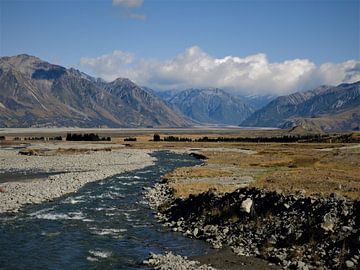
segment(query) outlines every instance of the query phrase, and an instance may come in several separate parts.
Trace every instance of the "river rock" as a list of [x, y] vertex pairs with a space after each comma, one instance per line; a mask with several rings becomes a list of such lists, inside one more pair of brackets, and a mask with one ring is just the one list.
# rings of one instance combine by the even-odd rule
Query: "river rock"
[[321, 228], [327, 232], [334, 232], [334, 218], [330, 215], [332, 214], [328, 213], [324, 215], [323, 219], [323, 223], [321, 223]]
[[345, 263], [346, 267], [349, 268], [353, 268], [355, 265], [353, 261], [349, 260], [348, 259]]
[[248, 198], [242, 202], [241, 205], [241, 209], [243, 212], [250, 213], [251, 211], [252, 206], [253, 204], [253, 200], [250, 198]]

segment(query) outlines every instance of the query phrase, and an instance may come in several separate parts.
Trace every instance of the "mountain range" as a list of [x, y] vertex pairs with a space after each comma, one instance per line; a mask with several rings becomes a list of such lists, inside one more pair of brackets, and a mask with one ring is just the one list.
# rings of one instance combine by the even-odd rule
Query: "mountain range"
[[45, 62], [36, 57], [27, 55], [20, 55], [12, 57], [0, 57], [0, 127], [43, 127], [56, 126], [97, 127], [101, 126], [110, 127], [181, 127], [188, 126], [192, 123], [172, 111], [162, 100], [150, 92], [143, 89], [127, 79], [118, 79], [108, 83], [100, 79], [96, 79], [72, 68], [68, 69]]
[[360, 129], [360, 82], [335, 86], [321, 86], [312, 90], [279, 97], [271, 96], [241, 96], [216, 88], [193, 89], [164, 91], [158, 92], [146, 87], [141, 87], [126, 78], [119, 78], [111, 82], [90, 76], [78, 70], [48, 63], [36, 57], [23, 54], [11, 57], [0, 57], [0, 127], [186, 127], [211, 124], [220, 125], [236, 125], [256, 127], [268, 127], [291, 128], [299, 126], [307, 130], [320, 131], [333, 131], [356, 130]]
[[173, 93], [167, 92], [160, 94], [170, 107], [179, 113], [201, 124], [215, 124], [238, 125], [253, 113], [254, 109], [239, 98], [228, 93], [221, 89], [215, 88], [207, 88], [203, 89], [190, 89]]
[[341, 84], [337, 86], [321, 86], [313, 90], [302, 92], [298, 92], [290, 95], [278, 97], [263, 108], [257, 111], [244, 121], [242, 122], [241, 126], [264, 127], [271, 127], [290, 128], [299, 125], [309, 130], [337, 131], [346, 130], [357, 130], [360, 126], [360, 82], [348, 84]]

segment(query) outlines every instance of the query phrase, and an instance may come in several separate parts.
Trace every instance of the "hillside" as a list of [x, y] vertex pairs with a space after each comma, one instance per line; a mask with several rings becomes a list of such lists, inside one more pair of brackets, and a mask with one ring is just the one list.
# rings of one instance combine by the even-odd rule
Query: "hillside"
[[118, 79], [109, 83], [92, 77], [74, 69], [69, 69], [43, 61], [36, 57], [27, 55], [20, 55], [12, 57], [0, 57], [0, 127], [40, 127], [62, 126], [95, 127], [103, 126], [110, 127], [144, 127], [148, 126], [161, 127], [178, 127], [187, 126], [188, 122], [168, 107], [161, 99], [126, 79]]
[[274, 127], [292, 127], [298, 125], [303, 126], [310, 130], [317, 128], [327, 131], [337, 131], [358, 129], [360, 125], [360, 82], [349, 84], [341, 84], [337, 86], [322, 86], [313, 90], [291, 94], [292, 95], [278, 97], [263, 108], [257, 111], [244, 121], [242, 122], [241, 126]]
[[219, 124], [238, 125], [254, 111], [252, 107], [248, 105], [239, 98], [232, 95], [220, 89], [214, 88], [208, 88], [204, 89], [190, 89], [178, 92], [171, 96], [166, 98], [169, 105], [174, 109], [197, 122], [209, 124]]

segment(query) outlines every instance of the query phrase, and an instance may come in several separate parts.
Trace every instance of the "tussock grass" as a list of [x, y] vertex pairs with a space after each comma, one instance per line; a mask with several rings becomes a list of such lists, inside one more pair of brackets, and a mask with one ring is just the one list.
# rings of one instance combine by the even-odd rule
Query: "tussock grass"
[[[305, 144], [301, 143], [287, 144], [274, 143], [270, 144], [245, 144], [229, 145], [223, 142], [221, 151], [214, 151], [213, 144], [208, 152], [205, 146], [201, 152], [208, 157], [205, 167], [181, 169], [167, 176], [174, 182], [178, 179], [187, 177], [188, 183], [180, 182], [173, 184], [178, 196], [184, 196], [204, 192], [211, 188], [215, 189], [219, 192], [230, 192], [235, 186], [221, 183], [221, 177], [229, 177], [241, 175], [251, 175], [255, 181], [250, 183], [250, 187], [264, 188], [270, 190], [280, 190], [287, 194], [302, 190], [309, 195], [327, 196], [335, 192], [355, 200], [360, 200], [360, 149], [353, 144]], [[252, 155], [230, 151], [225, 151], [227, 147], [232, 149], [236, 147], [258, 151]], [[208, 184], [201, 182], [201, 178], [206, 176], [218, 179], [218, 183], [209, 182]], [[319, 150], [325, 148], [332, 148], [328, 151]], [[216, 171], [216, 167], [221, 168]]]

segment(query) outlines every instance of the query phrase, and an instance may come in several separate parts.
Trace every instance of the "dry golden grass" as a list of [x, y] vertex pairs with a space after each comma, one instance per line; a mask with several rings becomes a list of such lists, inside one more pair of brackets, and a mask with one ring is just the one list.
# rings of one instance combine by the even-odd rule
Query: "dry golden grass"
[[[182, 196], [189, 194], [194, 194], [206, 191], [210, 188], [214, 188], [221, 192], [231, 191], [234, 187], [224, 185], [220, 182], [216, 184], [210, 183], [199, 183], [199, 179], [204, 176], [218, 178], [226, 176], [235, 176], [243, 173], [252, 176], [255, 180], [250, 186], [272, 190], [281, 190], [289, 193], [301, 190], [309, 194], [319, 194], [325, 196], [335, 192], [356, 200], [360, 199], [360, 149], [351, 144], [304, 144], [300, 143], [288, 144], [275, 143], [271, 144], [231, 144], [221, 143], [222, 151], [214, 151], [214, 146], [210, 144], [211, 152], [205, 148], [200, 151], [208, 157], [205, 167], [180, 169], [167, 176], [175, 183], [173, 185], [177, 195]], [[243, 153], [233, 152], [234, 148], [255, 150], [256, 154], [249, 155]], [[176, 183], [176, 179], [180, 179], [184, 177], [194, 180], [187, 183]], [[222, 170], [213, 170], [217, 166]], [[332, 148], [327, 150], [324, 148]]]
[[207, 180], [210, 179], [217, 179], [221, 177], [228, 177], [234, 174], [230, 171], [222, 170], [213, 168], [203, 167], [181, 167], [183, 168], [178, 168], [171, 172], [167, 174], [162, 178], [169, 181], [169, 185], [173, 190], [176, 197], [186, 198], [191, 194], [197, 194], [205, 192], [211, 189], [216, 190], [221, 193], [234, 191], [238, 187], [231, 185], [226, 185]]
[[209, 191], [210, 189], [215, 190], [219, 193], [233, 192], [234, 191], [238, 188], [237, 186], [233, 186], [220, 184], [201, 182], [183, 183], [179, 183], [173, 182], [175, 183], [170, 183], [170, 188], [174, 191], [174, 195], [179, 198], [186, 198], [190, 195], [194, 195]]
[[207, 177], [215, 177], [230, 176], [233, 174], [229, 171], [216, 169], [205, 167], [181, 167], [183, 168], [178, 168], [175, 170], [167, 174], [165, 177], [172, 178], [178, 178]]
[[[113, 137], [112, 143], [123, 144], [128, 143], [128, 147], [143, 149], [175, 149], [197, 149], [209, 158], [204, 167], [180, 168], [171, 173], [166, 175], [177, 196], [186, 196], [203, 192], [213, 188], [220, 192], [228, 192], [238, 187], [230, 183], [222, 183], [223, 179], [235, 178], [242, 176], [251, 176], [254, 180], [250, 186], [272, 190], [281, 190], [285, 192], [293, 192], [297, 190], [305, 190], [307, 194], [321, 194], [326, 195], [335, 192], [354, 199], [360, 199], [360, 148], [353, 144], [303, 143], [227, 143], [205, 142], [201, 143], [189, 142], [152, 142], [152, 133], [127, 134], [122, 136]], [[268, 137], [289, 134], [282, 130], [268, 131], [264, 130], [260, 131], [245, 130], [243, 131], [228, 131], [223, 133], [216, 131], [206, 134], [202, 132], [176, 133], [160, 133], [161, 138], [171, 135], [181, 137], [199, 138], [204, 136], [213, 137], [248, 137], [263, 136]], [[137, 137], [137, 142], [123, 142], [124, 137]], [[256, 151], [256, 154], [248, 154], [237, 151], [239, 149]], [[360, 138], [360, 132], [354, 132], [353, 137]], [[67, 150], [65, 152], [72, 152]]]

